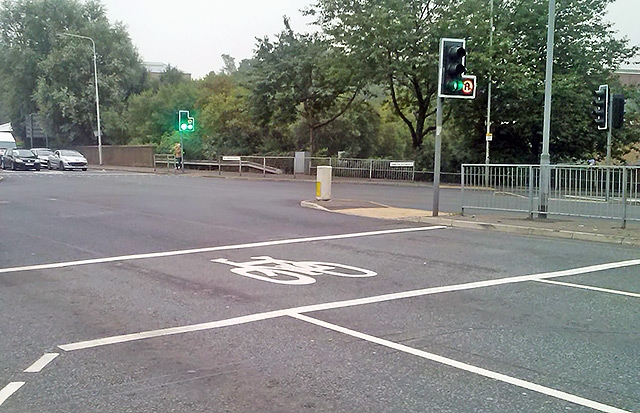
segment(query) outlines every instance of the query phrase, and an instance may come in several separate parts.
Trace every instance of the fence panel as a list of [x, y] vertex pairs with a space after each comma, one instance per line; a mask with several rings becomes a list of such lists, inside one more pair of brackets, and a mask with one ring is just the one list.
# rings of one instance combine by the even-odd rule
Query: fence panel
[[549, 200], [549, 210], [553, 213], [560, 215], [569, 215], [604, 218], [623, 217], [623, 196], [622, 180], [624, 168], [620, 167], [588, 166], [558, 166], [552, 169], [551, 182], [551, 190]]
[[462, 212], [466, 209], [476, 209], [499, 210], [531, 213], [533, 195], [530, 190], [533, 182], [537, 182], [537, 176], [535, 168], [531, 165], [462, 165]]
[[242, 156], [243, 170], [247, 170], [248, 172], [259, 173], [265, 175], [272, 175], [293, 174], [294, 157], [274, 156]]
[[392, 180], [415, 181], [415, 161], [397, 160], [371, 159], [345, 158], [312, 157], [307, 159], [309, 166], [309, 175], [315, 175], [318, 166], [332, 166], [332, 176], [339, 177], [374, 180], [372, 179]]
[[[640, 167], [610, 166], [554, 165], [550, 167], [550, 189], [546, 214], [602, 218], [628, 220], [640, 220]], [[497, 210], [534, 213], [540, 209], [539, 187], [540, 183], [540, 165], [478, 165], [464, 164], [462, 168], [462, 212], [469, 209]]]

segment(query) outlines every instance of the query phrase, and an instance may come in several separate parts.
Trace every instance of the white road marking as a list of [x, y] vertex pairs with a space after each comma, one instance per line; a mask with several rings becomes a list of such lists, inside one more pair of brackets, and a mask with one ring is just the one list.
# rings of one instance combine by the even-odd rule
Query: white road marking
[[217, 321], [148, 331], [115, 336], [61, 345], [57, 346], [64, 351], [72, 351], [97, 347], [145, 339], [199, 331], [237, 325], [289, 315], [293, 313], [298, 314], [363, 305], [414, 297], [502, 285], [582, 274], [593, 272], [640, 265], [640, 259], [601, 264], [578, 268], [551, 272], [474, 282], [394, 293], [356, 299], [304, 306], [255, 314]]
[[636, 293], [629, 292], [609, 289], [585, 285], [555, 281], [551, 280], [536, 280], [539, 282], [569, 287], [595, 291], [608, 293], [626, 296], [640, 298], [640, 294]]
[[46, 353], [37, 361], [24, 371], [26, 373], [37, 373], [41, 371], [52, 361], [59, 356], [59, 353]]
[[363, 340], [416, 356], [452, 367], [523, 388], [603, 412], [614, 413], [627, 413], [627, 411], [578, 396], [523, 380], [441, 356], [410, 347], [333, 324], [293, 312], [289, 315], [290, 317]]
[[446, 229], [446, 226], [432, 226], [426, 227], [402, 228], [398, 229], [374, 231], [322, 236], [310, 237], [258, 242], [223, 246], [150, 253], [128, 255], [100, 258], [36, 265], [18, 267], [0, 268], [0, 274], [15, 273], [36, 270], [44, 270], [62, 268], [84, 265], [109, 263], [114, 262], [167, 257], [221, 251], [246, 249], [269, 246], [283, 245], [321, 241], [355, 238], [362, 237], [395, 234], [442, 229]]
[[26, 382], [14, 382], [10, 383], [1, 390], [0, 391], [0, 405], [1, 405], [12, 395], [22, 387], [25, 383]]

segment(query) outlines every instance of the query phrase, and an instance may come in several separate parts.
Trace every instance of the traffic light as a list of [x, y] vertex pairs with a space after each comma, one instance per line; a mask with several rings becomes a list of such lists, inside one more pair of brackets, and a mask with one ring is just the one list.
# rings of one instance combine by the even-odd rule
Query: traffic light
[[438, 96], [444, 98], [465, 98], [470, 99], [475, 98], [475, 92], [476, 80], [475, 76], [465, 76], [466, 68], [466, 52], [464, 39], [449, 39], [445, 38], [441, 39], [440, 50], [439, 85]]
[[608, 85], [600, 85], [598, 90], [594, 91], [595, 99], [593, 102], [595, 108], [592, 113], [599, 130], [608, 130], [608, 117], [609, 89]]
[[624, 121], [624, 110], [625, 102], [624, 95], [620, 94], [613, 94], [611, 103], [612, 119], [612, 128], [617, 129], [622, 128]]
[[180, 110], [178, 118], [178, 131], [185, 132], [193, 132], [195, 129], [195, 125], [194, 118], [189, 116], [189, 111], [185, 110]]

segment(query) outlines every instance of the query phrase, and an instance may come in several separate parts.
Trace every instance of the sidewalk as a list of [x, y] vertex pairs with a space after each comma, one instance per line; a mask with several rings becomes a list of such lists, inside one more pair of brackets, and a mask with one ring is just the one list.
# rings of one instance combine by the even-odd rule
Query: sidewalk
[[[300, 206], [338, 213], [382, 219], [416, 222], [453, 227], [480, 230], [490, 230], [523, 235], [563, 238], [626, 245], [640, 246], [640, 222], [628, 221], [624, 230], [620, 221], [580, 217], [554, 216], [545, 219], [535, 218], [530, 220], [527, 214], [516, 214], [507, 212], [473, 213], [463, 216], [458, 213], [440, 212], [438, 217], [433, 217], [430, 210], [398, 208], [365, 200], [334, 199], [330, 201], [302, 201]], [[159, 168], [155, 171], [147, 167], [122, 167], [104, 166], [91, 169], [117, 170], [150, 173], [213, 177], [237, 179], [315, 181], [315, 177], [303, 176], [296, 177], [268, 175], [264, 177], [259, 174], [249, 173], [241, 175], [224, 173], [220, 175], [217, 171], [195, 170], [176, 171], [172, 169]]]
[[397, 208], [363, 200], [344, 200], [316, 201], [301, 201], [301, 206], [327, 211], [373, 218], [417, 222], [461, 228], [481, 230], [490, 230], [522, 235], [552, 237], [610, 243], [615, 244], [640, 246], [640, 222], [631, 221], [627, 222], [626, 228], [622, 230], [620, 221], [575, 217], [550, 217], [545, 219], [535, 218], [530, 220], [526, 214], [516, 214], [504, 212], [473, 214], [466, 216], [453, 213], [444, 213], [440, 212], [438, 217], [433, 217], [431, 211], [425, 210]]

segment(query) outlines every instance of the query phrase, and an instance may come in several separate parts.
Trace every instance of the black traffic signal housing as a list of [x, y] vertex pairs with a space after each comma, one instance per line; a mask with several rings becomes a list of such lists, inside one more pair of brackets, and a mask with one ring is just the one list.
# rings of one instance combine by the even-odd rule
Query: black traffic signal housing
[[608, 130], [608, 121], [609, 115], [608, 111], [609, 97], [609, 89], [608, 85], [600, 85], [598, 90], [594, 91], [595, 99], [593, 102], [595, 108], [592, 113], [594, 120], [597, 125], [599, 130]]
[[624, 120], [624, 110], [625, 102], [624, 95], [620, 94], [613, 94], [611, 102], [611, 110], [612, 112], [611, 117], [612, 123], [611, 127], [615, 129], [619, 129], [623, 126]]
[[454, 39], [442, 38], [440, 45], [440, 58], [439, 77], [438, 96], [442, 98], [464, 98], [471, 99], [475, 97], [475, 76], [465, 76], [466, 70], [466, 52], [464, 39]]

